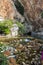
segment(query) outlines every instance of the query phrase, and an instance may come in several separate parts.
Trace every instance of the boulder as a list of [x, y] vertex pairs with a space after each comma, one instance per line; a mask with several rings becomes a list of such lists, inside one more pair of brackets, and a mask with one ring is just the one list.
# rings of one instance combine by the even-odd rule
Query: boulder
[[6, 18], [9, 19], [13, 19], [15, 15], [15, 11], [16, 12], [14, 8], [14, 5], [12, 0], [0, 0], [0, 16], [6, 19]]

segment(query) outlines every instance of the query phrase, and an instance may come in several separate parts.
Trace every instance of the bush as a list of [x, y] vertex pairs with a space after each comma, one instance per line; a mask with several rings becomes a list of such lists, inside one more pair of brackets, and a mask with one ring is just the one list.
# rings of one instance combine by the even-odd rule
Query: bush
[[3, 25], [10, 27], [8, 28], [12, 27], [13, 23], [13, 21], [11, 20], [4, 20], [3, 23]]
[[0, 52], [0, 65], [9, 65], [7, 63], [7, 59], [2, 52], [1, 54]]
[[26, 29], [24, 25], [22, 23], [18, 22], [16, 22], [16, 23], [19, 28], [19, 34], [22, 35], [27, 31], [24, 29]]
[[[5, 47], [5, 45], [0, 43], [0, 60], [0, 65], [8, 65], [6, 56], [4, 56], [4, 55], [1, 51], [4, 51], [2, 50], [6, 48]], [[4, 48], [2, 49], [3, 45], [4, 47]]]
[[9, 34], [10, 32], [10, 28], [11, 28], [13, 23], [12, 20], [5, 20], [1, 22], [0, 23], [0, 34]]

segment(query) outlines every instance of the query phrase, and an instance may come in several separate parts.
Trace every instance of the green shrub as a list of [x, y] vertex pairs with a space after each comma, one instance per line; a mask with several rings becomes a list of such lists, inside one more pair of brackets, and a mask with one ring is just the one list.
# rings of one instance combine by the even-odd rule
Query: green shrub
[[13, 24], [12, 20], [5, 20], [1, 22], [0, 23], [0, 33], [3, 34], [4, 33], [5, 34], [9, 34], [10, 32], [10, 28], [11, 28]]
[[0, 65], [8, 65], [7, 60], [7, 59], [2, 52], [1, 54], [0, 52]]
[[[2, 50], [6, 48], [5, 47], [5, 45], [0, 43], [0, 60], [0, 65], [8, 65], [6, 56], [4, 56], [4, 55], [1, 51], [4, 51]], [[4, 47], [4, 48], [2, 49], [3, 45]]]
[[5, 26], [12, 27], [13, 23], [13, 21], [11, 20], [4, 20], [3, 23]]
[[0, 21], [0, 25], [5, 26], [12, 27], [13, 21], [11, 20], [5, 20], [1, 22]]
[[0, 33], [3, 34], [9, 34], [10, 33], [10, 29], [9, 28], [4, 26], [0, 26]]
[[19, 28], [19, 34], [21, 34], [21, 35], [25, 33], [26, 32], [25, 27], [22, 23], [18, 22], [16, 22], [16, 23]]

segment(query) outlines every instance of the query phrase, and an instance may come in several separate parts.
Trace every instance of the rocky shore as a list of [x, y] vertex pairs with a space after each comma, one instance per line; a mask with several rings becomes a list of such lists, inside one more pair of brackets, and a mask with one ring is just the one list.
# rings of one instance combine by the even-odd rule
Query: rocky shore
[[[0, 44], [3, 44], [2, 48], [1, 46], [0, 48], [4, 49], [0, 52], [4, 53], [4, 54], [7, 58], [8, 64], [11, 65], [32, 65], [34, 62], [34, 65], [36, 64], [37, 65], [37, 64], [40, 65], [41, 63], [40, 56], [41, 58], [41, 50], [43, 46], [43, 44], [34, 40], [35, 41], [32, 41], [28, 39], [24, 39], [22, 40], [21, 38], [20, 40], [16, 41], [18, 40], [13, 41], [9, 43], [10, 42], [1, 42]], [[5, 50], [4, 48], [5, 46]], [[6, 47], [6, 45], [7, 45], [7, 46]]]

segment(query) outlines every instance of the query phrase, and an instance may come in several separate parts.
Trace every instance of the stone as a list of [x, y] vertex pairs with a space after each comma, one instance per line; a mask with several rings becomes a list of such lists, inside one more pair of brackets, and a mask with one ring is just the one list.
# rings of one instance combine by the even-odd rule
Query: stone
[[10, 51], [5, 51], [4, 54], [6, 56], [10, 56], [11, 52], [10, 54]]
[[17, 65], [16, 60], [14, 58], [10, 58], [9, 60], [13, 65]]
[[13, 36], [13, 37], [18, 35], [18, 31], [19, 29], [17, 25], [15, 23], [11, 29], [11, 36]]
[[8, 64], [10, 65], [14, 65], [13, 64], [9, 62]]
[[[41, 14], [43, 11], [43, 0], [17, 0], [23, 5], [24, 9], [24, 15], [30, 25], [31, 23], [34, 27], [36, 32], [36, 28], [38, 31], [39, 28], [43, 28], [43, 17], [42, 19]], [[29, 21], [30, 19], [30, 23]]]
[[15, 15], [14, 16], [15, 12], [13, 2], [12, 0], [0, 0], [0, 16], [6, 19], [13, 19], [13, 18]]
[[4, 18], [0, 16], [0, 22], [4, 21]]

